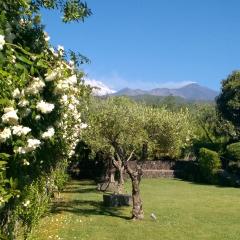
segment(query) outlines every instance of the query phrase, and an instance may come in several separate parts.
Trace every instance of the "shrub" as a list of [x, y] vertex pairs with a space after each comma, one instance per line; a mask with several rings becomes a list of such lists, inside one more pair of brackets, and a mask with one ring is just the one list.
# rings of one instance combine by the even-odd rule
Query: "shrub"
[[199, 152], [199, 162], [200, 172], [202, 176], [203, 180], [212, 183], [214, 183], [216, 179], [216, 173], [221, 167], [221, 162], [218, 153], [214, 151], [210, 150], [206, 148], [201, 148]]
[[[0, 1], [0, 59], [0, 181], [0, 235], [6, 235], [8, 239], [18, 239], [17, 232], [22, 227], [25, 238], [47, 209], [52, 192], [56, 189], [60, 191], [63, 187], [66, 180], [66, 164], [75, 153], [75, 148], [79, 140], [82, 130], [88, 126], [82, 120], [82, 114], [87, 108], [88, 95], [90, 94], [90, 87], [86, 86], [83, 81], [84, 73], [78, 69], [81, 59], [78, 55], [70, 51], [69, 55], [61, 45], [56, 50], [49, 42], [49, 38], [45, 32], [40, 20], [40, 7], [51, 8], [58, 8], [59, 1], [53, 0], [49, 6], [45, 1], [34, 1], [22, 0], [20, 1]], [[83, 19], [90, 14], [78, 13], [76, 17], [73, 12], [85, 7], [74, 2], [66, 0], [68, 7], [65, 13], [64, 21], [78, 20], [82, 14]], [[70, 12], [74, 15], [69, 16]]]
[[235, 143], [228, 145], [226, 149], [227, 151], [227, 157], [230, 159], [228, 160], [236, 161], [240, 161], [240, 142], [236, 142], [238, 143]]

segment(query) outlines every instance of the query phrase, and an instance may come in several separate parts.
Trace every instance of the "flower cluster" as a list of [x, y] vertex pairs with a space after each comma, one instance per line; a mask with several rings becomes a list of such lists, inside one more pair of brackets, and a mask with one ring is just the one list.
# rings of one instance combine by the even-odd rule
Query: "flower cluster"
[[38, 77], [34, 78], [36, 77], [34, 77], [32, 82], [31, 83], [26, 89], [26, 93], [30, 95], [35, 95], [39, 93], [41, 91], [42, 91], [45, 86], [45, 84], [43, 80], [42, 80]]
[[13, 134], [19, 136], [24, 135], [24, 136], [28, 134], [31, 130], [29, 127], [25, 127], [21, 125], [16, 125], [18, 126], [14, 126], [12, 127], [13, 133]]
[[54, 128], [52, 127], [50, 127], [46, 130], [48, 131], [45, 131], [42, 135], [42, 139], [48, 139], [54, 136], [55, 132]]
[[2, 50], [5, 43], [5, 37], [2, 35], [0, 35], [0, 50]]
[[0, 134], [0, 143], [3, 142], [4, 142], [11, 137], [11, 129], [9, 128], [5, 128]]
[[42, 100], [36, 104], [38, 105], [36, 106], [37, 110], [44, 114], [46, 114], [52, 112], [52, 111], [54, 108], [54, 104], [48, 103]]
[[18, 122], [19, 117], [17, 115], [17, 110], [16, 110], [12, 107], [6, 107], [8, 108], [4, 108], [4, 114], [2, 116], [2, 122], [6, 124], [12, 125], [16, 125]]
[[27, 145], [23, 147], [18, 147], [15, 151], [16, 153], [21, 154], [25, 154], [31, 152], [35, 150], [40, 146], [41, 142], [40, 140], [36, 139], [28, 139], [27, 141]]

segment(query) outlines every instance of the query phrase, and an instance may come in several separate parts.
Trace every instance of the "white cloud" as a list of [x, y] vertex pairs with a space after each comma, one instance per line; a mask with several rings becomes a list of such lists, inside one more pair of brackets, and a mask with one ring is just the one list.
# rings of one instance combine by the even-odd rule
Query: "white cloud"
[[101, 96], [109, 94], [112, 94], [116, 92], [116, 91], [110, 88], [102, 82], [94, 79], [88, 79], [90, 78], [86, 79], [85, 80], [85, 84], [90, 85], [92, 87], [94, 87], [93, 92], [94, 95]]

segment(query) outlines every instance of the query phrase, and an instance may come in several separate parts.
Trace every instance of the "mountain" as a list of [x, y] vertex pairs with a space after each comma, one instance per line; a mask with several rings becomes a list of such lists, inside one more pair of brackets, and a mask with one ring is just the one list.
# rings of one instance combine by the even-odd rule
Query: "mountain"
[[122, 89], [112, 95], [119, 96], [135, 96], [149, 94], [148, 91], [146, 91], [139, 89], [135, 89], [126, 88]]
[[136, 96], [143, 95], [162, 96], [177, 96], [182, 98], [186, 100], [197, 101], [213, 101], [218, 94], [218, 92], [213, 90], [206, 87], [200, 86], [200, 85], [196, 83], [192, 83], [182, 87], [173, 89], [167, 88], [157, 88], [147, 91], [139, 89], [135, 89], [125, 88], [113, 94], [113, 95], [118, 96]]

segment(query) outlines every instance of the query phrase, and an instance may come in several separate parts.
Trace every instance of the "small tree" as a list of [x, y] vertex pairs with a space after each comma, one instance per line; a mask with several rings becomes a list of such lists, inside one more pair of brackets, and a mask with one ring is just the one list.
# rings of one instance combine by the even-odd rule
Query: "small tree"
[[240, 71], [236, 71], [229, 75], [227, 79], [222, 81], [222, 87], [221, 92], [217, 98], [217, 107], [218, 111], [222, 117], [228, 120], [233, 123], [233, 124], [236, 128], [238, 132], [238, 136], [239, 138], [240, 124]]
[[133, 206], [132, 219], [142, 219], [143, 217], [142, 203], [140, 195], [139, 185], [142, 173], [139, 167], [132, 169], [129, 164], [129, 162], [133, 156], [139, 156], [145, 139], [147, 137], [143, 127], [144, 118], [143, 115], [143, 107], [125, 98], [121, 97], [119, 98], [110, 98], [100, 101], [94, 101], [89, 112], [89, 121], [90, 125], [85, 134], [85, 140], [91, 147], [94, 152], [101, 151], [105, 152], [112, 160], [114, 165], [118, 171], [119, 175], [118, 183], [119, 187], [119, 192], [122, 192], [124, 182], [123, 175], [124, 168], [130, 176], [132, 183]]
[[149, 150], [154, 158], [165, 157], [176, 158], [180, 156], [182, 150], [190, 144], [193, 136], [193, 130], [192, 125], [190, 122], [189, 114], [187, 110], [182, 110], [178, 112], [172, 112], [164, 108], [146, 108], [145, 112], [146, 119], [145, 124], [145, 128], [148, 135], [148, 140]]

